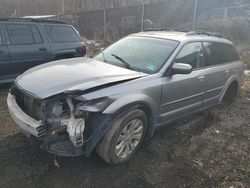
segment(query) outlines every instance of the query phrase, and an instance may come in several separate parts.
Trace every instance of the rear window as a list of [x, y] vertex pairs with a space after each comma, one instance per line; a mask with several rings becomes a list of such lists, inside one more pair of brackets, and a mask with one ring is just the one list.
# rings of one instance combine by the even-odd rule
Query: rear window
[[72, 27], [68, 26], [62, 26], [46, 25], [44, 27], [49, 36], [52, 41], [52, 42], [56, 43], [71, 42], [80, 42], [81, 40], [77, 33], [76, 32]]
[[229, 44], [218, 43], [210, 42], [203, 42], [204, 46], [207, 56], [207, 65], [210, 66], [227, 63], [239, 60], [239, 56], [233, 46]]

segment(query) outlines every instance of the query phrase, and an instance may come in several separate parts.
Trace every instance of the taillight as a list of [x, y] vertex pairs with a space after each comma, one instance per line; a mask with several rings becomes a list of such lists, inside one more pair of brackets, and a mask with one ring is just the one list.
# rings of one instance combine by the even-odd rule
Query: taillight
[[84, 43], [83, 45], [83, 54], [85, 57], [86, 53], [86, 47]]
[[77, 48], [76, 51], [79, 57], [80, 56], [85, 56], [86, 54], [86, 46], [83, 44], [82, 46]]

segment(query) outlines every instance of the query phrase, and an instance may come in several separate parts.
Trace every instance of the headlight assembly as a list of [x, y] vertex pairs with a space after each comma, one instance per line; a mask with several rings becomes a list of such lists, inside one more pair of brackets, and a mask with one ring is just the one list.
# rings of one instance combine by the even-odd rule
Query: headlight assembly
[[112, 103], [110, 102], [112, 102], [110, 98], [106, 97], [103, 97], [105, 98], [102, 98], [94, 100], [89, 101], [85, 103], [84, 104], [80, 103], [76, 106], [76, 109], [89, 112], [100, 112], [102, 111]]
[[55, 104], [52, 108], [52, 111], [53, 115], [57, 116], [55, 117], [60, 117], [62, 115], [63, 111], [63, 105], [60, 103]]

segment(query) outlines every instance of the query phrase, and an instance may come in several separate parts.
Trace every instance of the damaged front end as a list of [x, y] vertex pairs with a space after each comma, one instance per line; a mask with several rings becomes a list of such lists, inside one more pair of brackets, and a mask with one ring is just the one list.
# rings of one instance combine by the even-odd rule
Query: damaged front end
[[112, 100], [107, 97], [99, 99], [88, 101], [83, 98], [80, 98], [71, 94], [65, 94], [42, 100], [38, 99], [17, 87], [13, 87], [11, 90], [7, 100], [10, 113], [13, 119], [27, 136], [31, 138], [35, 138], [41, 142], [41, 148], [49, 152], [60, 156], [73, 157], [79, 156], [84, 154], [89, 156], [97, 143], [111, 126], [111, 117], [101, 113], [108, 105], [112, 103]]

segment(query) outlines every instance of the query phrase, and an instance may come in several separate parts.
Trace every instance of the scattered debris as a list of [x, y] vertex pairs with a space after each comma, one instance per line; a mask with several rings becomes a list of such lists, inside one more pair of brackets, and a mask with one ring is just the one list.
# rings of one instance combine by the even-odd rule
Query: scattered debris
[[60, 168], [60, 164], [58, 163], [57, 159], [54, 159], [54, 165], [58, 168]]
[[221, 132], [219, 130], [215, 130], [215, 133], [218, 134]]
[[201, 167], [203, 167], [203, 163], [201, 161], [197, 160], [193, 160], [194, 163]]
[[245, 75], [250, 76], [250, 70], [245, 70], [244, 73]]

